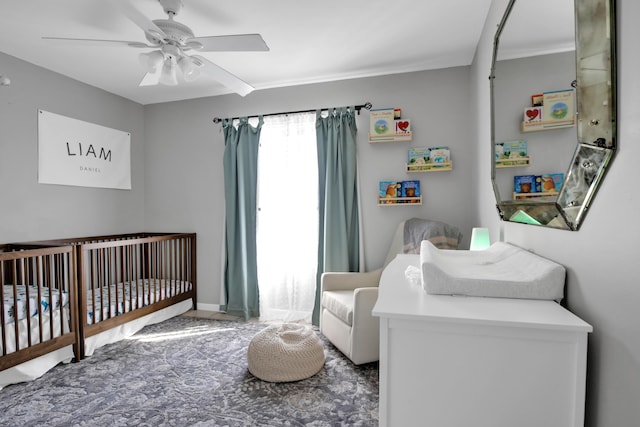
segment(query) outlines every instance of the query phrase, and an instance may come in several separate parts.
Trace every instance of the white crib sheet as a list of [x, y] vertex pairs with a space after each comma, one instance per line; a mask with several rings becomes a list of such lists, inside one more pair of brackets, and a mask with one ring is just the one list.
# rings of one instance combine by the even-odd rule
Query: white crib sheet
[[88, 325], [102, 321], [106, 318], [118, 316], [122, 314], [154, 303], [176, 294], [191, 290], [192, 286], [190, 282], [160, 279], [145, 279], [137, 281], [120, 283], [102, 287], [101, 290], [97, 290], [93, 292], [87, 292], [87, 317], [86, 321]]
[[[47, 287], [40, 287], [40, 301], [38, 305], [38, 288], [34, 285], [16, 285], [15, 290], [17, 305], [17, 319], [20, 320], [27, 318], [27, 311], [29, 312], [29, 316], [33, 317], [38, 314], [38, 307], [41, 307], [43, 313], [47, 313], [52, 305], [56, 309], [60, 308], [61, 292], [57, 289], [51, 289]], [[3, 287], [3, 297], [4, 323], [7, 324], [14, 322], [14, 288], [12, 284], [5, 284]], [[68, 292], [62, 291], [62, 303], [63, 307], [68, 307], [69, 297]], [[51, 294], [52, 304], [49, 300]]]
[[[69, 322], [70, 318], [70, 313], [67, 306], [62, 310], [64, 318], [62, 323], [60, 319], [60, 310], [55, 310], [51, 313], [47, 312], [42, 317], [42, 327], [43, 343], [51, 339], [51, 324], [53, 327], [53, 338], [61, 336], [63, 332], [67, 334], [70, 330]], [[29, 337], [28, 330], [31, 329], [31, 346], [40, 343], [40, 325], [38, 316], [32, 316], [28, 325], [26, 318], [19, 320], [18, 325], [19, 348], [22, 349], [29, 347]], [[7, 346], [6, 353], [12, 353], [16, 351], [15, 329], [12, 323], [11, 325], [5, 325], [4, 329]], [[3, 350], [2, 342], [0, 339], [0, 354]]]

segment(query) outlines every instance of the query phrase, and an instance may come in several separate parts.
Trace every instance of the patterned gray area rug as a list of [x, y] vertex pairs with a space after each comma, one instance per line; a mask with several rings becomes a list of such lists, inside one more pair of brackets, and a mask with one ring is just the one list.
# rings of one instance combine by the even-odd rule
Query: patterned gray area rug
[[311, 378], [292, 383], [269, 383], [254, 377], [247, 369], [247, 348], [252, 337], [267, 325], [257, 323], [213, 320], [181, 316], [145, 328], [129, 339], [98, 349], [93, 356], [81, 362], [58, 366], [36, 381], [9, 386], [0, 391], [0, 426], [298, 426], [378, 426], [378, 363], [355, 366], [316, 331], [323, 341], [326, 357], [324, 368]]

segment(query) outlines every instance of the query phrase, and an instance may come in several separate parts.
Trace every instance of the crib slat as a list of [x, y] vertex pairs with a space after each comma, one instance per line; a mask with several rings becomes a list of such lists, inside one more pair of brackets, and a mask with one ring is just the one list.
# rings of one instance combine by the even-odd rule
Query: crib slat
[[171, 296], [167, 278], [168, 274], [168, 241], [165, 240], [161, 242], [160, 272], [158, 278], [164, 290], [164, 292], [161, 291], [161, 295], [164, 295], [164, 298], [168, 298]]
[[0, 260], [0, 283], [2, 287], [2, 297], [0, 300], [0, 322], [2, 351], [3, 357], [6, 353], [7, 345], [5, 327], [6, 323], [5, 316], [4, 291], [5, 281], [5, 262]]
[[[95, 269], [91, 269], [91, 274], [89, 286], [88, 290], [91, 294], [92, 303], [93, 317], [92, 323], [95, 324], [98, 316], [97, 311], [97, 303], [96, 299], [95, 290], [97, 288], [99, 289], [100, 284], [99, 280], [99, 276], [100, 268], [99, 260], [97, 256], [99, 254], [91, 254], [92, 266], [95, 261]], [[95, 283], [96, 280], [99, 283]]]
[[[50, 325], [54, 325], [54, 311], [59, 310], [59, 318], [60, 330], [63, 334], [66, 325], [69, 319], [65, 320], [63, 306], [63, 288], [65, 281], [65, 273], [67, 273], [63, 259], [60, 255], [53, 255], [52, 259], [53, 269], [52, 274], [54, 275], [57, 286], [57, 291], [59, 295], [59, 300], [60, 304], [59, 308], [56, 308], [53, 303], [53, 284], [50, 284], [49, 289], [49, 307]], [[51, 337], [54, 336], [53, 326], [51, 326]]]
[[17, 320], [18, 318], [18, 307], [17, 300], [18, 302], [17, 285], [18, 276], [17, 271], [17, 261], [15, 258], [12, 263], [13, 267], [13, 273], [12, 275], [13, 279], [12, 283], [13, 289], [13, 299], [14, 303], [13, 310], [14, 315], [13, 318], [14, 320], [15, 338], [16, 341], [15, 346], [17, 352], [19, 349], [19, 324]]
[[[35, 257], [34, 261], [35, 263], [33, 267], [35, 270], [33, 275], [34, 279], [33, 281], [36, 286], [37, 292], [37, 300], [38, 302], [42, 301], [42, 293], [43, 279], [41, 279], [41, 271], [42, 261], [41, 257]], [[38, 332], [39, 343], [44, 341], [43, 315], [43, 311], [41, 305], [42, 304], [38, 304]], [[49, 302], [53, 301], [51, 294], [51, 287], [49, 287]], [[54, 310], [50, 309], [50, 313]], [[52, 332], [50, 336], [54, 336]]]

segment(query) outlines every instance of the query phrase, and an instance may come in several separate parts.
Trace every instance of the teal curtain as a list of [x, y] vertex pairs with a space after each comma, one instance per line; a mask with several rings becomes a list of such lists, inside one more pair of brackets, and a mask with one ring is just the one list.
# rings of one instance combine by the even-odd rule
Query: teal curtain
[[326, 271], [346, 272], [359, 270], [360, 249], [357, 164], [355, 108], [344, 107], [330, 110], [328, 117], [322, 117], [321, 111], [316, 111], [316, 126], [319, 178], [319, 227], [318, 268], [316, 284], [316, 297], [312, 320], [315, 325], [319, 325], [320, 283], [321, 274]]
[[250, 125], [246, 117], [240, 119], [237, 128], [233, 126], [233, 121], [228, 119], [223, 121], [225, 148], [223, 162], [224, 168], [226, 253], [224, 280], [226, 298], [224, 310], [229, 314], [246, 318], [259, 317], [259, 303], [257, 270], [256, 230], [257, 170], [259, 139], [264, 118], [260, 117], [257, 127]]

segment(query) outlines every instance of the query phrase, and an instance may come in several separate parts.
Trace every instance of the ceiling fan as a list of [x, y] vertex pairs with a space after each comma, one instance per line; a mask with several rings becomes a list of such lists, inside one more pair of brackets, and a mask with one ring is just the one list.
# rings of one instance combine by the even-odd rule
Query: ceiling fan
[[200, 55], [194, 54], [188, 55], [187, 52], [256, 51], [269, 51], [268, 47], [260, 34], [246, 34], [200, 37], [195, 37], [191, 29], [185, 25], [174, 20], [182, 8], [182, 0], [158, 0], [169, 19], [150, 20], [126, 0], [115, 0], [114, 4], [133, 22], [144, 31], [147, 42], [46, 37], [43, 39], [91, 45], [110, 46], [126, 46], [136, 48], [153, 48], [154, 50], [140, 54], [140, 59], [147, 72], [140, 83], [140, 87], [158, 84], [169, 85], [178, 85], [178, 77], [188, 82], [196, 80], [202, 71], [207, 74], [243, 97], [255, 89], [243, 80]]

